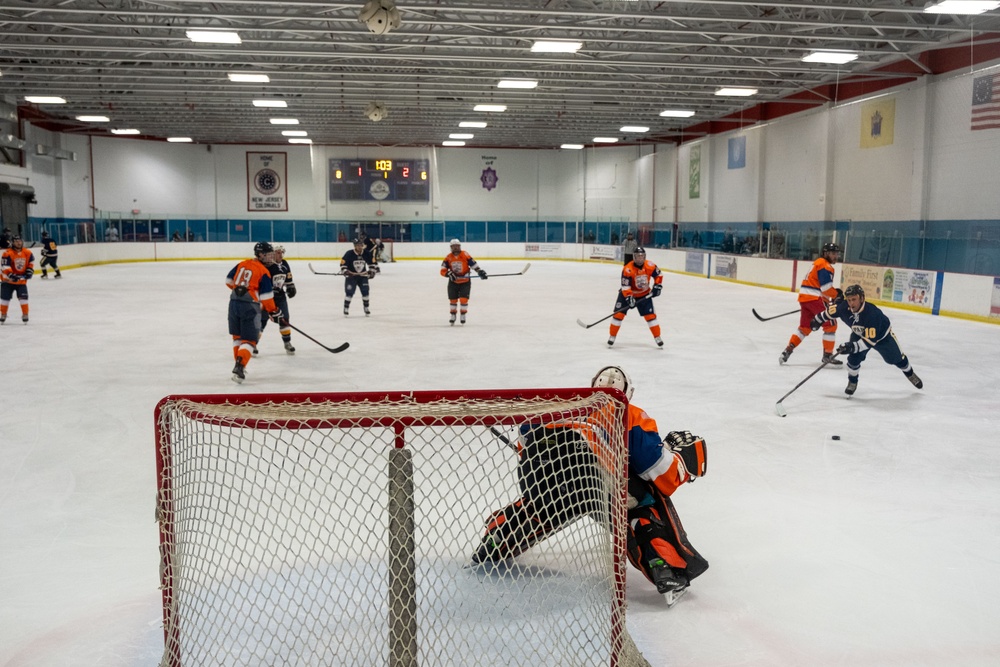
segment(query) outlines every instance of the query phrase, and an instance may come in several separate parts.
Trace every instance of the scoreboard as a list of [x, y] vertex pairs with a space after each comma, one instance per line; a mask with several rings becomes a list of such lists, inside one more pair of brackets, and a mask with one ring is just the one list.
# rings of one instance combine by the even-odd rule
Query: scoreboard
[[425, 159], [367, 159], [363, 158], [347, 159], [334, 158], [329, 160], [329, 201], [429, 201], [430, 185], [429, 160]]

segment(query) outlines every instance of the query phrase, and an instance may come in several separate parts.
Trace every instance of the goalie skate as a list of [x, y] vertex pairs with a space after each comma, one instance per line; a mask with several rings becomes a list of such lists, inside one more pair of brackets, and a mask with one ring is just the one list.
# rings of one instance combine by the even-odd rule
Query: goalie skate
[[690, 587], [690, 585], [685, 585], [680, 587], [679, 587], [663, 593], [664, 599], [668, 608], [674, 606], [687, 591]]

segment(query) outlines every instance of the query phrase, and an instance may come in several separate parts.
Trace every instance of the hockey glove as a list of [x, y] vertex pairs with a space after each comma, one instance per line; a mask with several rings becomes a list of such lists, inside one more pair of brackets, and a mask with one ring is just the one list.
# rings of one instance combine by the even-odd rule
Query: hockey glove
[[445, 275], [448, 279], [451, 282], [455, 282], [457, 277], [455, 273], [451, 270], [449, 269], [446, 273]]
[[664, 440], [664, 444], [679, 457], [680, 461], [690, 477], [689, 482], [696, 478], [704, 476], [707, 471], [707, 448], [703, 439], [693, 435], [687, 431], [680, 432], [674, 431], [668, 434]]
[[479, 276], [482, 280], [486, 280], [488, 277], [487, 273], [483, 270], [478, 270], [477, 272]]
[[838, 288], [836, 288], [836, 295], [834, 299], [834, 301], [839, 301], [844, 299], [844, 293], [842, 289]]
[[625, 304], [628, 309], [636, 308], [636, 300], [634, 296], [629, 296], [625, 298]]
[[846, 342], [841, 344], [837, 349], [837, 353], [841, 355], [850, 355], [861, 351], [862, 347], [861, 341]]
[[274, 322], [280, 324], [284, 319], [283, 313], [280, 308], [277, 308], [273, 311], [268, 312], [268, 317]]
[[25, 280], [27, 280], [31, 279], [34, 273], [33, 269], [29, 267], [29, 268], [26, 269], [24, 276]]
[[297, 295], [297, 290], [294, 284], [286, 283], [285, 288], [286, 294], [288, 298], [293, 298]]
[[373, 279], [376, 275], [378, 273], [377, 269], [373, 268], [369, 268], [367, 274], [368, 279]]
[[662, 291], [662, 284], [654, 284], [652, 288], [651, 296], [654, 298], [658, 297]]
[[813, 332], [821, 328], [824, 322], [824, 320], [821, 315], [815, 315], [810, 322], [810, 327]]

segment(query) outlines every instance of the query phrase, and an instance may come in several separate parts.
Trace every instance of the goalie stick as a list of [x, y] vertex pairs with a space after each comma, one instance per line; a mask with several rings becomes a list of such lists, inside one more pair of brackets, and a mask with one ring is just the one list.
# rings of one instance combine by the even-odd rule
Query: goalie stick
[[758, 320], [763, 322], [771, 320], [801, 312], [800, 309], [798, 309], [777, 315], [768, 317], [763, 317], [754, 309], [752, 309], [753, 314]]
[[823, 361], [823, 363], [813, 371], [776, 402], [775, 409], [776, 412], [779, 417], [787, 417], [787, 412], [782, 405], [783, 401], [816, 374], [830, 363], [835, 360], [839, 353], [834, 353], [833, 355]]
[[[606, 316], [590, 324], [583, 322], [582, 319], [577, 319], [577, 324], [586, 329], [592, 328], [592, 327], [613, 317], [614, 315], [627, 312], [630, 308], [626, 308], [622, 310], [617, 310]], [[651, 294], [641, 298], [637, 302], [645, 299], [649, 299], [653, 298]]]
[[286, 320], [284, 322], [292, 329], [321, 347], [334, 354], [339, 353], [345, 350], [349, 347], [349, 342], [345, 342], [338, 346], [333, 348], [326, 346], [300, 329], [296, 327]]

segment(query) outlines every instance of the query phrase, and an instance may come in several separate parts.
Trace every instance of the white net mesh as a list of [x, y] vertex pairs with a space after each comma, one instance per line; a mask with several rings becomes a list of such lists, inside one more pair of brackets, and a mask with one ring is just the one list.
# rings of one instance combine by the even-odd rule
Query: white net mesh
[[[645, 665], [624, 629], [625, 449], [620, 395], [584, 389], [578, 391], [209, 397], [167, 397], [157, 408], [161, 558], [166, 646], [162, 665], [505, 665]], [[530, 506], [536, 539], [519, 543], [516, 553], [472, 563], [495, 511]], [[544, 467], [526, 468], [526, 459], [538, 460], [539, 443], [515, 452], [518, 425], [541, 425], [574, 424], [545, 432]], [[574, 436], [552, 438], [556, 430]]]

